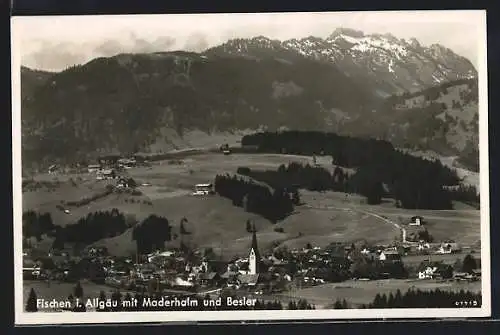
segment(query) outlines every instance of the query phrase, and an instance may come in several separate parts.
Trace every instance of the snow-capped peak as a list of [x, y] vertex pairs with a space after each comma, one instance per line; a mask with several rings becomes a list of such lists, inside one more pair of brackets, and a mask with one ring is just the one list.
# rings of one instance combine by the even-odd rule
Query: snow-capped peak
[[[312, 36], [299, 39], [295, 38], [283, 41], [273, 40], [263, 36], [258, 36], [251, 39], [244, 39], [232, 40], [217, 48], [227, 53], [236, 54], [240, 53], [259, 57], [263, 55], [272, 57], [277, 52], [309, 58], [333, 63], [350, 77], [361, 77], [378, 83], [385, 82], [387, 93], [390, 94], [423, 89], [441, 82], [477, 76], [476, 71], [470, 62], [444, 46], [435, 44], [428, 47], [422, 45], [414, 37], [408, 40], [400, 39], [391, 34], [365, 34], [361, 31], [349, 28], [337, 28], [325, 39]], [[258, 50], [268, 50], [260, 54]], [[278, 58], [287, 57], [282, 54]]]

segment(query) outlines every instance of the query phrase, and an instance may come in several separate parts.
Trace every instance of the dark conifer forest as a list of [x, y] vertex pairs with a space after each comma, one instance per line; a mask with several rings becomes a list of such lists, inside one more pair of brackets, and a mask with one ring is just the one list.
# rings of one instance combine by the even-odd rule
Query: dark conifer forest
[[[332, 172], [320, 167], [303, 166], [294, 163], [286, 167], [282, 166], [276, 171], [251, 171], [245, 167], [240, 167], [239, 172], [275, 186], [288, 187], [295, 185], [317, 191], [330, 190], [357, 193], [366, 197], [369, 204], [378, 204], [384, 196], [395, 199], [398, 206], [407, 209], [453, 209], [452, 200], [474, 203], [480, 201], [475, 187], [459, 187], [455, 190], [448, 190], [447, 186], [459, 186], [460, 180], [455, 171], [444, 165], [439, 160], [430, 160], [404, 153], [394, 148], [388, 141], [347, 137], [331, 133], [287, 131], [284, 132], [266, 132], [243, 136], [242, 143], [243, 147], [253, 146], [258, 153], [281, 153], [301, 155], [330, 155], [332, 159]], [[341, 168], [354, 168], [356, 171], [351, 177]]]
[[273, 222], [276, 222], [283, 219], [293, 211], [293, 203], [291, 195], [283, 188], [277, 188], [273, 189], [265, 185], [259, 184], [251, 180], [246, 180], [239, 176], [219, 175], [215, 178], [214, 189], [221, 196], [225, 197], [231, 200], [235, 206], [242, 207], [248, 212], [256, 213], [268, 219]]

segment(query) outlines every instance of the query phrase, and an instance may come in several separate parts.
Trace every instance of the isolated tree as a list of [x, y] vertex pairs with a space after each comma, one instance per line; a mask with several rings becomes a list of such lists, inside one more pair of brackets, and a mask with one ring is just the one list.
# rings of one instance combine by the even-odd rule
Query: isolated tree
[[448, 279], [453, 277], [453, 267], [449, 265], [445, 265], [439, 272], [443, 279]]
[[74, 289], [74, 296], [79, 299], [81, 299], [83, 296], [83, 289], [81, 285], [80, 281], [78, 281]]
[[37, 304], [37, 296], [33, 288], [31, 288], [26, 305], [26, 311], [29, 312], [36, 312], [38, 311]]
[[[98, 301], [101, 302], [105, 303], [107, 299], [105, 292], [102, 290], [101, 289], [99, 296]], [[105, 307], [101, 308], [98, 308], [98, 311], [102, 311], [103, 312], [107, 310], [107, 308]]]
[[464, 272], [468, 273], [472, 273], [473, 270], [477, 268], [477, 264], [475, 260], [472, 256], [473, 255], [467, 254], [469, 255], [466, 255], [463, 261], [462, 270]]
[[298, 191], [299, 190], [294, 190], [293, 194], [292, 195], [292, 203], [295, 205], [299, 205], [301, 202], [300, 195]]
[[128, 187], [133, 188], [137, 187], [137, 184], [133, 178], [129, 178], [127, 181]]

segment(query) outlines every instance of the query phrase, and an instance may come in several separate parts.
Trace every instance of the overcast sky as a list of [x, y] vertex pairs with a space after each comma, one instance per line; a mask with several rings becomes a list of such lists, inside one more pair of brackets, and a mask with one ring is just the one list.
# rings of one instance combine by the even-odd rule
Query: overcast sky
[[407, 39], [414, 37], [424, 45], [439, 43], [468, 58], [477, 67], [477, 58], [481, 31], [485, 29], [483, 11], [428, 11], [423, 12], [374, 12], [247, 14], [213, 14], [151, 15], [28, 17], [18, 17], [13, 19], [13, 38], [19, 41], [22, 64], [33, 68], [58, 71], [71, 65], [84, 63], [96, 57], [113, 55], [125, 52], [149, 52], [178, 50], [199, 51], [237, 37], [247, 38], [261, 35], [280, 40], [313, 36], [325, 38], [338, 27], [353, 28], [368, 33], [390, 33], [399, 38]]

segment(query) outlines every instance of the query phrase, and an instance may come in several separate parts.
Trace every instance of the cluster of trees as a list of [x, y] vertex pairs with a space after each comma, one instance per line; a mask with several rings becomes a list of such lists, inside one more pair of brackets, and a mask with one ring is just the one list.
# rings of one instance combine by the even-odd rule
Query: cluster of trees
[[366, 257], [359, 257], [351, 263], [350, 271], [353, 278], [368, 278], [373, 280], [380, 279], [391, 278], [404, 279], [408, 278], [408, 272], [404, 265], [402, 261], [383, 261], [367, 259]]
[[438, 289], [427, 291], [423, 291], [419, 289], [410, 289], [403, 295], [399, 289], [395, 294], [391, 293], [389, 295], [383, 294], [377, 294], [372, 303], [362, 306], [362, 308], [446, 308], [469, 307], [481, 307], [481, 294], [462, 290], [458, 292], [449, 291], [445, 291]]
[[[369, 203], [375, 204], [380, 202], [383, 197], [390, 197], [395, 199], [400, 207], [410, 209], [451, 209], [454, 196], [443, 187], [447, 186], [458, 185], [460, 181], [455, 171], [445, 166], [438, 160], [429, 160], [407, 154], [395, 149], [389, 142], [381, 140], [357, 138], [342, 136], [333, 133], [288, 131], [283, 132], [265, 132], [243, 136], [242, 145], [256, 146], [258, 152], [284, 153], [304, 155], [311, 155], [320, 154], [332, 156], [332, 164], [342, 167], [356, 168], [356, 173], [346, 179], [346, 174], [340, 170], [331, 174], [323, 169], [308, 167], [299, 168], [295, 165], [286, 168], [282, 167], [279, 176], [288, 175], [287, 179], [281, 178], [282, 182], [304, 184], [311, 188], [344, 190], [366, 196]], [[461, 192], [461, 200], [472, 200], [478, 197], [466, 192]], [[260, 178], [270, 179], [270, 173], [258, 173], [250, 171], [251, 175]]]
[[217, 175], [214, 184], [214, 188], [216, 193], [231, 200], [235, 206], [242, 207], [248, 212], [259, 214], [273, 222], [276, 222], [283, 219], [293, 211], [294, 207], [292, 197], [285, 189], [279, 188], [273, 189], [266, 185], [259, 184], [251, 180], [246, 180], [240, 176]]
[[472, 255], [469, 254], [465, 256], [464, 259], [461, 264], [461, 269], [462, 271], [467, 273], [471, 273], [479, 267], [477, 262]]
[[[154, 215], [150, 215], [140, 223], [136, 225], [135, 217], [126, 216], [115, 208], [108, 211], [99, 211], [90, 213], [86, 216], [81, 218], [74, 224], [68, 225], [63, 227], [54, 225], [51, 218], [50, 213], [39, 214], [33, 211], [28, 211], [23, 214], [23, 234], [24, 238], [35, 237], [40, 240], [44, 234], [55, 237], [52, 248], [57, 249], [64, 249], [66, 243], [82, 247], [96, 242], [102, 239], [114, 237], [122, 234], [128, 229], [134, 226], [132, 239], [136, 241], [139, 253], [149, 253], [157, 249], [163, 249], [165, 241], [171, 240], [171, 226], [166, 218]], [[181, 234], [188, 234], [184, 226], [184, 222], [181, 222]]]
[[[68, 301], [74, 306], [70, 309], [75, 312], [86, 312], [85, 302], [83, 300], [84, 295], [84, 291], [79, 281], [78, 281], [73, 289], [73, 291], [68, 297]], [[25, 307], [25, 312], [38, 312], [37, 295], [35, 289], [31, 288]], [[77, 306], [76, 299], [79, 299], [80, 302]]]
[[123, 233], [128, 228], [128, 223], [124, 214], [114, 208], [109, 211], [99, 211], [90, 213], [85, 217], [80, 218], [75, 224], [68, 225], [64, 227], [59, 226], [56, 228], [55, 239], [53, 247], [56, 249], [63, 249], [65, 243], [71, 243], [85, 245], [90, 244], [105, 238], [109, 238], [117, 236]]
[[434, 238], [429, 232], [426, 228], [413, 232], [410, 232], [406, 238], [407, 241], [412, 242], [417, 242], [422, 241], [430, 243], [434, 242]]
[[293, 300], [289, 302], [288, 306], [288, 310], [314, 310], [315, 308], [316, 307], [312, 304], [308, 303], [309, 302], [305, 299], [299, 299], [297, 302]]
[[333, 309], [348, 309], [349, 307], [349, 305], [345, 299], [337, 299], [334, 304], [333, 307]]
[[[478, 93], [477, 78], [471, 79], [461, 79], [450, 81], [440, 85], [428, 88], [424, 90], [412, 93], [410, 92], [405, 92], [401, 94], [392, 96], [387, 99], [386, 103], [392, 105], [398, 103], [404, 103], [408, 99], [417, 97], [423, 95], [426, 100], [432, 101], [436, 100], [443, 95], [447, 94], [449, 88], [459, 85], [467, 85], [470, 91], [468, 91], [472, 98], [471, 100], [477, 101], [478, 97]], [[462, 94], [461, 93], [461, 98], [463, 99]]]
[[[149, 216], [133, 228], [132, 234], [132, 238], [136, 243], [138, 252], [142, 254], [147, 254], [157, 250], [163, 250], [166, 241], [170, 241], [172, 237], [172, 228], [169, 223], [168, 219], [153, 214]], [[184, 229], [182, 224], [181, 229], [182, 231]], [[186, 233], [184, 230], [180, 233]]]
[[65, 205], [69, 206], [80, 207], [85, 206], [91, 203], [107, 196], [113, 193], [115, 188], [111, 186], [113, 185], [108, 185], [104, 191], [95, 194], [89, 197], [86, 197], [80, 200], [74, 201], [68, 201], [64, 203]]
[[459, 185], [459, 186], [449, 191], [453, 200], [462, 202], [470, 204], [476, 207], [479, 207], [480, 201], [480, 197], [476, 187], [472, 185]]
[[24, 212], [22, 218], [23, 222], [22, 229], [24, 237], [28, 238], [32, 237], [36, 237], [39, 242], [43, 235], [52, 233], [57, 227], [53, 224], [52, 218], [50, 213], [45, 213], [41, 214], [31, 210]]

